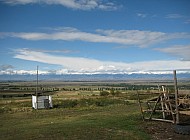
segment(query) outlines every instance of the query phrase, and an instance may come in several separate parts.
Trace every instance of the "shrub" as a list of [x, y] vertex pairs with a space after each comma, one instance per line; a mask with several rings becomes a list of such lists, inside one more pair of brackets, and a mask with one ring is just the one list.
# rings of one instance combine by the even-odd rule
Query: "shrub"
[[111, 89], [110, 92], [111, 95], [115, 96], [115, 94], [114, 89]]
[[122, 100], [118, 99], [112, 99], [103, 97], [101, 98], [88, 99], [72, 100], [55, 100], [54, 103], [54, 108], [72, 108], [78, 106], [76, 107], [81, 107], [96, 106], [100, 107], [112, 105], [117, 104], [128, 104], [126, 103]]
[[100, 96], [108, 96], [109, 94], [109, 92], [107, 91], [100, 91]]
[[117, 90], [114, 94], [114, 96], [118, 96], [122, 94], [122, 92], [118, 91]]
[[57, 101], [59, 102], [55, 101], [54, 103], [54, 107], [57, 108], [72, 108], [78, 105], [78, 101], [76, 100], [63, 100], [61, 101]]
[[5, 113], [11, 111], [12, 109], [8, 107], [1, 107], [0, 109], [0, 113]]

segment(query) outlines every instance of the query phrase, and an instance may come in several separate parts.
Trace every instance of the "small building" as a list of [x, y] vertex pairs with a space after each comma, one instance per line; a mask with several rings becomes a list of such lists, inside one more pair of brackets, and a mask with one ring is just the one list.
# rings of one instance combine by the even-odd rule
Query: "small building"
[[35, 109], [44, 109], [53, 108], [52, 101], [52, 97], [49, 95], [37, 95], [39, 96], [32, 95], [32, 107]]

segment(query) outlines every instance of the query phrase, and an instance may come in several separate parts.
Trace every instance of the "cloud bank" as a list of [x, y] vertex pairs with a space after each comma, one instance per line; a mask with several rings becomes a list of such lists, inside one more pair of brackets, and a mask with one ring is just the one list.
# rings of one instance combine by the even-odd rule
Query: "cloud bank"
[[118, 6], [112, 2], [108, 1], [109, 2], [105, 2], [104, 0], [1, 0], [1, 2], [11, 5], [15, 5], [22, 4], [20, 5], [33, 4], [39, 4], [56, 5], [61, 5], [68, 8], [82, 10], [90, 10], [94, 9], [109, 10], [116, 10], [121, 6]]
[[99, 29], [97, 30], [93, 33], [81, 31], [77, 29], [73, 28], [61, 28], [63, 29], [58, 29], [49, 33], [41, 32], [1, 32], [0, 34], [0, 38], [10, 37], [17, 38], [34, 41], [41, 40], [53, 40], [74, 41], [81, 41], [99, 43], [114, 43], [124, 45], [135, 45], [141, 47], [146, 47], [150, 45], [163, 42], [168, 40], [179, 39], [190, 39], [190, 34], [181, 32], [182, 33], [172, 33], [156, 32], [150, 31], [130, 30], [103, 30]]
[[[170, 60], [147, 61], [130, 63], [120, 62], [106, 61], [102, 61], [94, 59], [91, 59], [79, 57], [75, 57], [57, 56], [48, 54], [43, 52], [29, 51], [26, 49], [17, 49], [14, 58], [31, 61], [34, 61], [49, 64], [53, 64], [58, 65], [63, 67], [62, 69], [54, 71], [53, 73], [55, 74], [128, 74], [137, 73], [156, 74], [161, 73], [163, 74], [170, 72], [175, 69], [187, 72], [190, 70], [190, 61]], [[43, 74], [45, 74], [52, 73], [52, 71], [44, 71]], [[32, 73], [36, 71], [31, 72]]]
[[190, 45], [176, 45], [178, 46], [173, 46], [165, 48], [160, 48], [154, 49], [168, 54], [175, 56], [180, 57], [181, 60], [186, 61], [190, 61]]

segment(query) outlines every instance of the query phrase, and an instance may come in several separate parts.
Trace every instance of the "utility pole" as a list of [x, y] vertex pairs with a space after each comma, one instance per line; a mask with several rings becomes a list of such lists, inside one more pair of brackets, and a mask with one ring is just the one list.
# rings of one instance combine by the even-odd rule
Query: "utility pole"
[[37, 77], [36, 86], [36, 105], [38, 110], [38, 65], [37, 67], [37, 75], [36, 79]]
[[180, 123], [179, 122], [179, 115], [178, 102], [178, 94], [177, 81], [176, 70], [173, 71], [174, 77], [174, 81], [175, 95], [175, 99], [176, 113], [176, 124]]

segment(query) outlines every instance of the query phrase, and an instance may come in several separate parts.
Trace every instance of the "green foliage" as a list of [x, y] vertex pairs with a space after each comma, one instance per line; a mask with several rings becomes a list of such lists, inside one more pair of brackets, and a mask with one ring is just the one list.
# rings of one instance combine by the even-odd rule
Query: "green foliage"
[[111, 89], [110, 92], [111, 95], [115, 96], [115, 94], [114, 89]]
[[97, 99], [95, 102], [95, 105], [98, 106], [105, 106], [117, 104], [124, 104], [124, 101], [123, 100], [115, 99], [103, 98], [99, 98], [101, 99]]
[[124, 101], [119, 99], [103, 98], [90, 98], [88, 99], [72, 100], [54, 100], [54, 108], [67, 108], [82, 107], [97, 106], [97, 107], [100, 106], [100, 107], [112, 105], [117, 104], [125, 104], [125, 102]]
[[54, 103], [53, 107], [54, 105], [54, 108], [72, 108], [78, 105], [78, 100], [55, 100]]
[[107, 91], [100, 91], [100, 96], [108, 96], [109, 94], [109, 92]]
[[122, 92], [120, 91], [115, 91], [114, 96], [118, 96], [122, 95]]
[[11, 111], [13, 110], [9, 107], [5, 107], [7, 106], [3, 107], [5, 106], [1, 107], [0, 108], [0, 115], [2, 113], [6, 113]]

